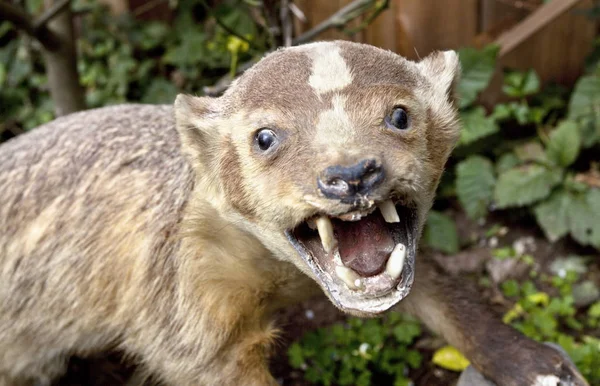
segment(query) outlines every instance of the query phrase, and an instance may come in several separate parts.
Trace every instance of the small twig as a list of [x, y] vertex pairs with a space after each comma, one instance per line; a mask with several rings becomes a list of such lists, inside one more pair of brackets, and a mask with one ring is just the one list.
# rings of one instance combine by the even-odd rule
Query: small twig
[[70, 0], [62, 0], [55, 3], [44, 12], [38, 19], [34, 21], [33, 25], [35, 29], [38, 29], [45, 25], [66, 7], [70, 5]]
[[57, 51], [60, 47], [60, 42], [57, 36], [48, 29], [45, 23], [38, 26], [32, 21], [30, 17], [23, 9], [16, 5], [4, 1], [0, 1], [0, 20], [6, 20], [14, 24], [19, 29], [23, 31], [40, 42], [45, 49], [49, 51]]
[[304, 23], [308, 20], [307, 19], [305, 15], [302, 11], [296, 4], [292, 3], [290, 3], [289, 6], [291, 12], [303, 23]]
[[364, 14], [370, 10], [373, 5], [382, 7], [381, 11], [388, 7], [389, 0], [380, 1], [376, 0], [356, 0], [342, 8], [325, 20], [313, 28], [293, 40], [293, 45], [297, 45], [302, 44], [311, 40], [321, 33], [332, 28], [340, 28], [346, 25], [350, 21]]
[[136, 17], [140, 16], [149, 11], [155, 8], [161, 4], [165, 2], [168, 2], [168, 0], [151, 0], [144, 4], [143, 4], [135, 9], [132, 13], [133, 16]]
[[286, 48], [292, 45], [292, 39], [293, 27], [291, 19], [289, 13], [290, 13], [289, 4], [289, 0], [281, 0], [281, 4], [280, 15], [281, 22], [283, 35], [283, 43]]
[[367, 27], [384, 11], [388, 8], [389, 4], [389, 0], [382, 0], [375, 4], [375, 8], [372, 13], [355, 28], [349, 29], [344, 30], [343, 32], [348, 35], [353, 35], [361, 31]]

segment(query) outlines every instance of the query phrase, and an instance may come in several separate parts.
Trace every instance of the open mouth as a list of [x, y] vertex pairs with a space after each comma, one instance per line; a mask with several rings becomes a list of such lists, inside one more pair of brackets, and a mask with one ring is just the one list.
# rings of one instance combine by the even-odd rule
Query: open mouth
[[311, 217], [294, 229], [286, 232], [286, 237], [310, 267], [340, 309], [350, 312], [374, 314], [386, 311], [408, 295], [414, 278], [414, 264], [418, 234], [418, 225], [416, 208], [387, 199], [365, 210], [348, 212], [341, 215], [331, 216], [323, 214]]

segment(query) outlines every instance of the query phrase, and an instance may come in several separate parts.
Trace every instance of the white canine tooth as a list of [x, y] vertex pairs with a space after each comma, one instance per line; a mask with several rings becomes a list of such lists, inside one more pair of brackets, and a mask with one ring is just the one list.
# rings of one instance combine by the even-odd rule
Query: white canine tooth
[[343, 266], [335, 266], [336, 275], [346, 284], [346, 286], [350, 289], [354, 290], [359, 288], [361, 283], [360, 276], [350, 268]]
[[407, 251], [405, 245], [399, 242], [394, 248], [386, 264], [386, 271], [388, 275], [395, 279], [399, 278], [403, 270], [403, 266]]
[[333, 226], [331, 220], [326, 216], [320, 216], [316, 221], [318, 232], [321, 239], [322, 245], [325, 251], [329, 253], [336, 247], [337, 243], [333, 231]]
[[381, 202], [378, 206], [381, 213], [387, 223], [395, 223], [400, 222], [400, 219], [395, 207], [395, 206], [392, 201], [388, 199], [387, 201]]

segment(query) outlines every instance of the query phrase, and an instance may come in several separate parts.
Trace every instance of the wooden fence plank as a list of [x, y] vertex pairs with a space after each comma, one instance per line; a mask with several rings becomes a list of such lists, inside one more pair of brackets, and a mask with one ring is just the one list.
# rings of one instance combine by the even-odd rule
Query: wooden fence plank
[[478, 0], [447, 0], [433, 1], [411, 0], [392, 0], [398, 3], [397, 11], [399, 27], [397, 31], [397, 52], [410, 58], [422, 57], [434, 50], [441, 49], [451, 49], [470, 45], [477, 33], [478, 23]]
[[543, 83], [555, 82], [567, 86], [571, 86], [581, 74], [584, 68], [585, 60], [592, 48], [596, 32], [596, 23], [579, 12], [591, 6], [592, 0], [583, 0], [576, 8], [560, 16], [548, 25], [500, 59], [497, 72], [494, 77], [490, 86], [481, 97], [482, 102], [486, 105], [490, 106], [506, 98], [502, 96], [500, 91], [502, 80], [500, 68], [508, 68], [522, 70], [534, 69]]
[[[493, 41], [504, 32], [526, 18], [536, 5], [535, 1], [515, 2], [515, 5], [526, 4], [525, 8], [512, 7], [509, 2], [497, 0], [390, 0], [390, 8], [385, 11], [361, 34], [354, 36], [351, 40], [360, 41], [388, 49], [413, 59], [424, 56], [434, 50], [447, 49], [456, 49], [466, 46], [479, 46]], [[560, 16], [516, 47], [500, 61], [499, 68], [503, 66], [525, 70], [533, 67], [544, 82], [556, 81], [569, 86], [581, 74], [585, 58], [591, 49], [598, 24], [579, 13], [572, 11]], [[296, 21], [297, 31], [305, 31], [325, 19], [351, 0], [293, 0], [305, 12], [309, 21], [302, 26]], [[490, 92], [486, 92], [487, 101], [492, 102], [498, 99], [501, 77], [499, 71]], [[349, 39], [338, 31], [330, 31], [322, 34], [321, 39]], [[574, 9], [590, 8], [593, 0], [581, 0], [581, 4]]]

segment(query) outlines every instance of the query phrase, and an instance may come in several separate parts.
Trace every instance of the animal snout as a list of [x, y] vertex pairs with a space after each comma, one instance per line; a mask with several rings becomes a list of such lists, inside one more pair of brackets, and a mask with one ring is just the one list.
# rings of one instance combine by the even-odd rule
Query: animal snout
[[328, 167], [322, 172], [317, 181], [319, 190], [328, 198], [344, 200], [351, 199], [358, 195], [365, 195], [369, 193], [384, 180], [385, 176], [384, 168], [379, 160], [373, 158], [363, 160], [351, 166], [345, 166], [337, 165]]

